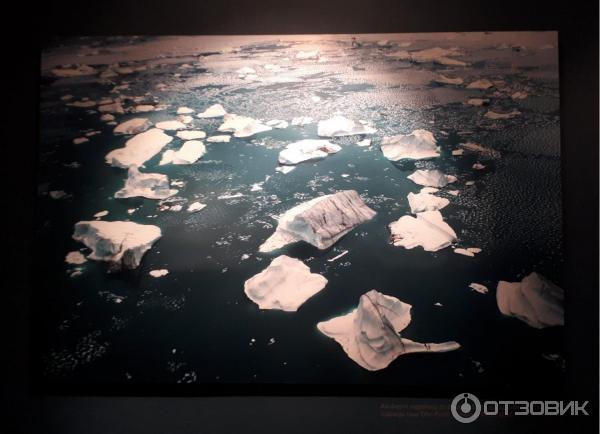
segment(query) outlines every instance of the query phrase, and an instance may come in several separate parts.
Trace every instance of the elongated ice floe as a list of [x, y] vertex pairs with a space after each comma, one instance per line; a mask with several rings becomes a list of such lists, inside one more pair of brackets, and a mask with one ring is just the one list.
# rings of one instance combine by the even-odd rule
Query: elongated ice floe
[[389, 225], [391, 233], [391, 241], [394, 246], [399, 246], [411, 249], [418, 246], [422, 246], [425, 251], [436, 251], [448, 247], [455, 241], [457, 237], [454, 231], [443, 219], [442, 214], [438, 211], [424, 211], [426, 212], [417, 213], [415, 217], [406, 215]]
[[199, 118], [207, 118], [222, 117], [227, 114], [226, 110], [224, 108], [221, 104], [214, 104], [206, 109], [201, 113], [197, 114], [198, 119]]
[[301, 162], [324, 158], [331, 154], [339, 152], [341, 147], [326, 140], [312, 139], [305, 139], [287, 145], [279, 154], [278, 160], [280, 164], [289, 165], [294, 165]]
[[88, 65], [77, 65], [77, 66], [62, 68], [56, 68], [52, 69], [52, 73], [57, 77], [61, 77], [65, 78], [72, 77], [88, 76], [97, 74], [98, 71], [94, 68]]
[[447, 175], [438, 170], [430, 170], [424, 169], [422, 170], [417, 170], [407, 177], [408, 179], [412, 180], [416, 184], [428, 187], [435, 187], [440, 188], [446, 186], [447, 184], [455, 182], [457, 178], [451, 175]]
[[389, 54], [390, 57], [394, 57], [403, 60], [410, 60], [414, 62], [423, 63], [431, 62], [444, 65], [457, 66], [466, 66], [467, 63], [456, 59], [450, 58], [462, 54], [460, 51], [452, 49], [446, 49], [438, 47], [431, 48], [418, 51], [409, 52], [404, 50], [400, 50]]
[[169, 121], [164, 121], [156, 123], [156, 128], [169, 131], [182, 130], [187, 128], [185, 124], [184, 123], [177, 120], [173, 120]]
[[115, 269], [126, 268], [132, 269], [138, 267], [143, 256], [161, 236], [161, 231], [159, 227], [151, 225], [144, 225], [126, 221], [81, 221], [75, 224], [73, 238], [83, 243], [93, 251], [87, 257], [88, 259], [107, 262]]
[[152, 126], [152, 122], [145, 118], [134, 118], [118, 124], [114, 129], [113, 132], [115, 134], [132, 135], [141, 133], [147, 130]]
[[467, 89], [477, 89], [484, 90], [494, 86], [494, 84], [490, 81], [486, 79], [480, 79], [470, 83], [467, 87]]
[[206, 207], [208, 205], [199, 202], [195, 202], [191, 204], [190, 204], [187, 209], [187, 212], [192, 213], [200, 211]]
[[189, 140], [184, 143], [179, 150], [168, 150], [164, 152], [159, 165], [172, 164], [181, 165], [192, 164], [202, 157], [206, 152], [206, 148], [202, 142], [198, 140]]
[[282, 255], [274, 259], [266, 269], [246, 281], [244, 285], [244, 291], [248, 298], [257, 304], [260, 309], [277, 309], [285, 311], [295, 311], [307, 300], [323, 289], [327, 283], [327, 279], [319, 274], [311, 273], [309, 267], [299, 260]]
[[429, 193], [421, 192], [416, 194], [411, 192], [407, 197], [409, 204], [412, 213], [417, 213], [427, 211], [434, 211], [442, 209], [450, 203], [448, 199], [439, 197]]
[[120, 198], [143, 197], [150, 199], [164, 199], [176, 194], [178, 190], [170, 188], [169, 180], [167, 175], [155, 173], [141, 173], [135, 165], [128, 168], [128, 177], [123, 188], [114, 194], [114, 198]]
[[225, 114], [223, 124], [219, 126], [218, 131], [223, 132], [231, 132], [236, 137], [240, 138], [249, 137], [258, 133], [271, 130], [272, 128], [255, 119], [248, 117], [232, 114]]
[[191, 140], [202, 139], [206, 137], [206, 133], [204, 131], [198, 130], [185, 130], [181, 131], [177, 131], [176, 136], [184, 140]]
[[216, 136], [211, 136], [206, 139], [207, 142], [212, 143], [226, 143], [230, 141], [231, 137], [232, 136], [226, 135], [214, 135]]
[[512, 282], [500, 281], [497, 287], [496, 296], [498, 308], [503, 315], [513, 316], [523, 321], [532, 327], [541, 329], [547, 327], [564, 325], [564, 294], [563, 290], [538, 273], [533, 272], [518, 282]]
[[441, 84], [462, 85], [464, 81], [462, 78], [458, 77], [454, 78], [448, 77], [442, 74], [440, 74], [436, 79], [435, 77], [434, 81]]
[[500, 158], [501, 154], [498, 151], [488, 147], [483, 146], [483, 145], [472, 142], [468, 142], [466, 143], [459, 143], [459, 146], [465, 150], [478, 153], [489, 158]]
[[330, 119], [319, 121], [317, 134], [322, 137], [333, 137], [354, 135], [369, 134], [376, 133], [375, 129], [341, 116], [335, 116]]
[[298, 205], [280, 216], [276, 231], [260, 246], [259, 251], [268, 252], [278, 249], [288, 244], [299, 241], [305, 241], [320, 249], [328, 248], [357, 226], [369, 220], [377, 213], [368, 207], [355, 190], [345, 190], [333, 194], [321, 196]]
[[123, 148], [119, 148], [112, 151], [105, 156], [106, 162], [113, 166], [123, 168], [129, 168], [129, 166], [141, 166], [148, 160], [161, 151], [163, 147], [172, 141], [172, 137], [164, 133], [161, 129], [154, 128], [136, 135], [128, 140]]
[[384, 137], [381, 143], [381, 149], [384, 155], [388, 160], [395, 161], [403, 159], [424, 159], [438, 157], [440, 155], [436, 140], [431, 132], [422, 129], [418, 129], [407, 135], [399, 135]]
[[484, 285], [477, 283], [470, 283], [469, 288], [471, 288], [473, 290], [482, 294], [487, 294], [488, 292], [488, 288]]
[[498, 113], [490, 110], [485, 113], [484, 117], [494, 120], [500, 120], [511, 119], [521, 114], [521, 112], [517, 110], [513, 110], [509, 112], [505, 113]]
[[317, 59], [319, 56], [319, 51], [317, 50], [311, 50], [309, 51], [300, 51], [296, 53], [296, 59], [303, 59], [301, 60], [308, 59]]
[[176, 113], [179, 115], [187, 115], [195, 112], [194, 111], [194, 110], [188, 107], [183, 106], [185, 107], [180, 107], [178, 108]]
[[460, 348], [460, 344], [453, 341], [438, 343], [419, 343], [403, 337], [401, 333], [411, 322], [411, 305], [373, 289], [364, 294], [360, 298], [358, 307], [349, 313], [317, 324], [318, 330], [340, 344], [345, 352], [352, 360], [365, 369], [372, 371], [380, 370], [385, 368], [400, 355], [425, 352], [435, 353], [452, 351]]

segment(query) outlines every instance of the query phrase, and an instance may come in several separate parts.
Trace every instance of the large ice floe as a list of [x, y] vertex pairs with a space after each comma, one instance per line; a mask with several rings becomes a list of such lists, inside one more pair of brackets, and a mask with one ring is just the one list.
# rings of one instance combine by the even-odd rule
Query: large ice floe
[[564, 296], [563, 290], [538, 273], [534, 272], [523, 278], [521, 282], [512, 282], [500, 281], [497, 286], [496, 297], [499, 310], [505, 315], [513, 316], [525, 322], [532, 327], [541, 329], [547, 327], [564, 325], [564, 310], [563, 306]]
[[331, 154], [339, 152], [341, 147], [326, 140], [312, 139], [305, 139], [287, 145], [279, 154], [279, 163], [286, 165], [294, 165], [306, 161], [324, 158]]
[[240, 138], [249, 137], [258, 133], [268, 131], [272, 129], [270, 126], [264, 124], [258, 120], [248, 117], [232, 114], [226, 114], [224, 117], [224, 122], [219, 126], [218, 131], [223, 132], [232, 132], [234, 136]]
[[114, 198], [119, 198], [144, 197], [150, 199], [165, 199], [176, 194], [178, 190], [170, 188], [169, 180], [167, 175], [155, 173], [141, 173], [135, 165], [128, 168], [128, 177], [125, 182], [125, 186], [114, 194]]
[[215, 104], [209, 107], [201, 113], [197, 114], [198, 119], [199, 118], [207, 118], [222, 117], [227, 114], [226, 110], [224, 108], [221, 104]]
[[145, 162], [161, 151], [163, 147], [172, 141], [172, 137], [164, 133], [161, 129], [154, 128], [136, 135], [128, 140], [123, 148], [119, 148], [112, 151], [105, 156], [106, 163], [116, 167], [127, 168], [132, 165], [141, 166]]
[[367, 134], [371, 134], [377, 131], [373, 128], [362, 124], [341, 116], [335, 116], [329, 119], [318, 122], [318, 135], [322, 137], [332, 137]]
[[184, 143], [179, 150], [168, 150], [164, 152], [159, 165], [172, 164], [181, 165], [192, 164], [202, 157], [206, 152], [206, 148], [202, 141], [196, 140], [189, 140]]
[[399, 246], [411, 249], [417, 246], [422, 246], [425, 251], [436, 251], [450, 246], [457, 238], [455, 231], [444, 221], [440, 211], [423, 211], [425, 212], [416, 213], [416, 217], [406, 215], [389, 225], [391, 233], [391, 241], [394, 246]]
[[81, 221], [75, 224], [73, 238], [83, 243], [93, 251], [86, 257], [89, 259], [108, 262], [115, 269], [125, 268], [133, 269], [138, 267], [143, 256], [161, 236], [161, 231], [159, 227], [151, 225], [144, 225], [126, 221], [106, 221], [97, 220], [93, 221]]
[[327, 283], [327, 279], [319, 274], [311, 273], [309, 267], [299, 260], [282, 255], [274, 259], [268, 267], [245, 282], [244, 287], [245, 294], [262, 309], [277, 309], [285, 311], [295, 311], [307, 300], [323, 289]]
[[369, 220], [375, 216], [376, 212], [369, 208], [355, 190], [345, 190], [333, 194], [321, 196], [303, 203], [289, 210], [280, 217], [276, 231], [258, 248], [262, 252], [269, 252], [280, 248], [288, 244], [299, 241], [305, 241], [320, 249], [328, 248], [357, 226]]
[[138, 134], [143, 132], [147, 130], [152, 126], [152, 122], [145, 118], [133, 118], [117, 125], [113, 130], [114, 134], [120, 134], [129, 135]]
[[421, 192], [416, 194], [411, 192], [407, 197], [409, 204], [412, 213], [417, 213], [427, 211], [436, 211], [442, 209], [450, 203], [448, 199], [439, 197], [429, 193], [425, 192]]
[[423, 159], [439, 157], [439, 149], [436, 141], [432, 133], [425, 130], [420, 129], [406, 135], [399, 135], [384, 137], [381, 143], [381, 149], [384, 155], [388, 160], [395, 161], [403, 159]]
[[459, 349], [461, 345], [453, 341], [438, 343], [419, 343], [403, 337], [400, 333], [411, 323], [411, 305], [373, 289], [362, 295], [359, 301], [358, 307], [349, 313], [317, 324], [318, 330], [327, 336], [337, 341], [349, 357], [360, 366], [368, 370], [373, 371], [384, 369], [399, 356], [404, 354], [428, 352], [434, 353], [447, 352]]
[[445, 187], [447, 184], [455, 182], [457, 178], [451, 175], [447, 175], [442, 172], [438, 170], [430, 170], [425, 169], [421, 170], [417, 170], [407, 177], [408, 179], [412, 180], [416, 184], [428, 187], [434, 187], [438, 188]]

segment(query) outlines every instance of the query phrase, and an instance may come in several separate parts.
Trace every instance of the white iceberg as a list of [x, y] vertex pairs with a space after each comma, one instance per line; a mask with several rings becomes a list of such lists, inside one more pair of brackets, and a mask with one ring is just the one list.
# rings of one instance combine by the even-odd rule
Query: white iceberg
[[204, 209], [207, 205], [199, 202], [195, 202], [191, 204], [190, 204], [187, 209], [187, 212], [191, 213], [200, 211], [200, 210]]
[[81, 252], [77, 251], [72, 251], [67, 254], [65, 258], [65, 262], [71, 265], [80, 265], [88, 261], [87, 260], [86, 258]]
[[94, 214], [95, 219], [96, 218], [100, 218], [104, 217], [109, 214], [109, 212], [108, 210], [105, 210], [98, 212]]
[[244, 291], [248, 298], [258, 305], [260, 309], [276, 309], [286, 311], [296, 311], [307, 300], [323, 289], [327, 283], [327, 279], [319, 274], [309, 272], [310, 268], [301, 261], [287, 256], [281, 255], [274, 259], [266, 269], [246, 281], [244, 285]]
[[484, 90], [494, 86], [494, 84], [490, 81], [486, 79], [481, 79], [470, 83], [467, 87], [467, 89], [477, 89]]
[[186, 129], [186, 125], [182, 122], [176, 120], [173, 120], [169, 121], [164, 121], [156, 123], [156, 128], [169, 131], [179, 130]]
[[149, 275], [155, 278], [158, 278], [163, 277], [169, 274], [169, 270], [165, 269], [158, 269], [154, 270], [149, 271]]
[[564, 294], [563, 290], [538, 273], [533, 272], [518, 282], [510, 282], [502, 281], [498, 283], [496, 295], [498, 307], [501, 313], [518, 318], [533, 327], [541, 329], [546, 327], [564, 325]]
[[108, 153], [105, 157], [106, 162], [116, 167], [127, 168], [132, 165], [137, 166], [141, 166], [145, 162], [161, 151], [163, 147], [172, 141], [172, 137], [164, 133], [161, 129], [154, 128], [136, 135], [128, 140], [123, 148], [119, 148]]
[[152, 126], [152, 122], [145, 118], [134, 118], [118, 124], [114, 129], [112, 133], [117, 134], [132, 135], [141, 133], [147, 130]]
[[324, 158], [331, 154], [339, 152], [341, 147], [326, 140], [310, 139], [305, 139], [287, 145], [279, 154], [278, 160], [280, 164], [289, 165], [294, 165], [301, 162]]
[[375, 290], [371, 290], [361, 296], [358, 307], [349, 313], [317, 324], [318, 330], [327, 336], [337, 341], [349, 357], [359, 365], [367, 370], [374, 371], [384, 369], [399, 356], [404, 354], [426, 352], [447, 352], [461, 348], [459, 343], [452, 341], [441, 343], [419, 343], [403, 337], [400, 333], [411, 323], [411, 305], [403, 302], [394, 297], [383, 294]]
[[226, 143], [230, 141], [231, 137], [232, 136], [226, 135], [214, 135], [216, 136], [211, 136], [206, 139], [207, 142], [214, 143]]
[[184, 143], [178, 151], [170, 150], [165, 151], [159, 164], [160, 165], [171, 164], [182, 165], [195, 163], [199, 159], [206, 153], [206, 148], [202, 142], [197, 140], [189, 140]]
[[204, 131], [198, 130], [186, 130], [182, 131], [177, 131], [176, 136], [184, 140], [191, 140], [202, 139], [206, 137], [206, 133]]
[[345, 190], [333, 194], [321, 196], [298, 205], [280, 216], [276, 231], [259, 248], [259, 252], [269, 252], [281, 248], [286, 245], [294, 242], [303, 240], [322, 250], [331, 246], [357, 226], [373, 218], [376, 212], [369, 208], [355, 190]]
[[201, 113], [197, 114], [198, 119], [199, 118], [207, 118], [222, 117], [227, 114], [226, 110], [224, 108], [221, 104], [215, 104], [209, 107]]
[[221, 132], [232, 132], [234, 136], [240, 138], [249, 137], [255, 134], [271, 130], [272, 128], [255, 119], [248, 117], [232, 114], [228, 114], [224, 116], [224, 122], [217, 130]]
[[409, 204], [412, 213], [418, 213], [426, 211], [434, 211], [442, 209], [450, 203], [448, 199], [439, 197], [432, 194], [428, 193], [421, 192], [417, 194], [410, 192], [407, 197]]
[[399, 135], [384, 137], [381, 143], [381, 149], [384, 155], [388, 160], [395, 161], [403, 159], [424, 159], [438, 157], [440, 155], [436, 140], [431, 132], [422, 129], [418, 129], [407, 135]]
[[159, 227], [151, 225], [144, 225], [126, 221], [79, 221], [75, 226], [73, 238], [83, 243], [93, 251], [87, 257], [88, 259], [109, 262], [115, 269], [126, 268], [132, 269], [138, 267], [143, 256], [161, 236], [161, 231]]
[[409, 179], [419, 185], [430, 187], [435, 187], [440, 188], [446, 186], [447, 184], [455, 182], [457, 178], [451, 175], [447, 175], [438, 170], [430, 170], [424, 169], [422, 170], [417, 170], [413, 173], [407, 177]]
[[390, 224], [389, 228], [391, 232], [391, 241], [394, 246], [400, 246], [411, 249], [417, 246], [422, 246], [425, 251], [436, 251], [450, 246], [457, 238], [456, 234], [452, 228], [444, 221], [440, 211], [426, 211], [421, 213], [417, 213], [416, 217], [408, 216], [403, 216], [398, 220]]
[[319, 121], [317, 134], [322, 137], [333, 137], [353, 135], [369, 134], [376, 133], [375, 129], [341, 116], [335, 116], [330, 119]]
[[119, 198], [144, 197], [150, 199], [164, 199], [176, 194], [178, 190], [170, 188], [169, 180], [167, 175], [154, 173], [141, 173], [135, 165], [128, 168], [128, 177], [125, 182], [125, 186], [114, 194], [114, 198]]

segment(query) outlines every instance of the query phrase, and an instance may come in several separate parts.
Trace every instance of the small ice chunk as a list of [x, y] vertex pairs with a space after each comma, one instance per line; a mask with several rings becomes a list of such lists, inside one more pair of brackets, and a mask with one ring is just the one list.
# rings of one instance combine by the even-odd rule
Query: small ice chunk
[[388, 160], [395, 161], [403, 159], [424, 159], [438, 157], [440, 155], [436, 140], [431, 132], [420, 129], [406, 135], [397, 135], [383, 138], [381, 145], [381, 149], [384, 155]]
[[452, 150], [452, 155], [455, 156], [459, 156], [463, 155], [464, 151], [463, 149], [454, 149], [456, 150]]
[[165, 276], [169, 274], [169, 270], [165, 269], [154, 269], [156, 270], [151, 270], [149, 273], [149, 275], [155, 278], [157, 278]]
[[412, 174], [406, 177], [419, 185], [432, 187], [436, 187], [440, 188], [446, 186], [447, 184], [455, 182], [457, 178], [451, 175], [447, 175], [438, 170], [429, 170], [426, 169], [422, 170], [417, 170]]
[[494, 84], [490, 81], [486, 79], [480, 79], [470, 83], [467, 87], [467, 89], [479, 89], [484, 90], [494, 86]]
[[208, 205], [198, 202], [194, 202], [188, 206], [187, 211], [187, 212], [192, 213], [200, 211], [206, 207]]
[[333, 257], [334, 258], [327, 259], [328, 262], [332, 262], [336, 261], [336, 260], [341, 258], [350, 252], [347, 249], [339, 254]]
[[274, 170], [276, 171], [284, 174], [288, 174], [289, 173], [295, 169], [295, 166], [291, 166], [283, 165], [284, 166], [279, 166]]
[[124, 221], [113, 221], [109, 222], [100, 220], [94, 221], [81, 221], [75, 224], [73, 238], [81, 242], [93, 251], [86, 257], [89, 259], [109, 262], [113, 268], [137, 268], [143, 256], [161, 236], [161, 231], [159, 227], [151, 225], [145, 225]]
[[172, 164], [180, 165], [193, 164], [205, 154], [206, 148], [202, 142], [197, 140], [189, 140], [184, 143], [180, 149], [176, 151], [172, 150], [168, 150], [164, 152], [159, 165]]
[[353, 135], [369, 134], [376, 133], [375, 129], [341, 116], [335, 116], [330, 119], [319, 121], [317, 134], [322, 137], [333, 137]]
[[136, 113], [144, 113], [151, 112], [155, 111], [155, 107], [154, 105], [146, 104], [142, 104], [135, 106], [135, 107], [133, 111]]
[[127, 212], [127, 213], [131, 215], [132, 214], [136, 212], [138, 210], [135, 208], [130, 208], [132, 209], [128, 209]]
[[109, 211], [105, 210], [98, 212], [95, 214], [94, 215], [95, 218], [101, 218], [109, 214]]
[[110, 122], [115, 120], [115, 116], [109, 113], [105, 113], [100, 116], [100, 120], [104, 122]]
[[232, 114], [226, 114], [224, 117], [224, 122], [217, 130], [221, 132], [232, 132], [234, 136], [240, 138], [249, 137], [258, 133], [268, 131], [272, 129], [270, 126], [266, 125], [255, 119], [248, 117]]
[[250, 67], [246, 66], [241, 68], [236, 71], [239, 75], [243, 75], [256, 74], [256, 70]]
[[411, 323], [411, 305], [405, 303], [394, 297], [386, 295], [376, 290], [371, 290], [360, 297], [358, 307], [349, 313], [317, 324], [319, 331], [338, 342], [349, 357], [359, 365], [367, 370], [374, 371], [384, 369], [400, 355], [423, 352], [446, 352], [458, 349], [460, 345], [456, 342], [452, 341], [441, 343], [418, 343], [403, 337], [400, 333]]
[[311, 117], [304, 116], [300, 116], [298, 117], [294, 117], [291, 121], [291, 125], [294, 126], [302, 126], [310, 124], [314, 121]]
[[409, 204], [412, 213], [417, 213], [425, 211], [434, 211], [442, 209], [450, 203], [448, 199], [439, 197], [432, 194], [422, 192], [417, 194], [410, 192], [407, 197]]
[[134, 118], [121, 123], [114, 128], [113, 133], [116, 134], [135, 135], [146, 131], [152, 126], [152, 122], [145, 118]]
[[127, 168], [132, 165], [140, 166], [159, 152], [167, 144], [172, 141], [172, 137], [164, 133], [161, 129], [154, 128], [136, 135], [128, 140], [123, 148], [119, 148], [110, 152], [105, 158], [106, 162], [116, 167]]
[[442, 214], [438, 211], [426, 211], [421, 213], [417, 213], [415, 217], [405, 215], [395, 222], [388, 225], [391, 232], [391, 241], [394, 246], [400, 246], [411, 249], [417, 246], [422, 246], [425, 251], [436, 251], [449, 246], [457, 239], [456, 233], [443, 219]]
[[144, 197], [150, 199], [165, 199], [176, 194], [179, 190], [170, 189], [169, 181], [167, 175], [155, 173], [141, 173], [135, 165], [128, 168], [128, 177], [123, 188], [115, 193], [114, 197], [118, 199], [136, 197]]
[[207, 142], [214, 143], [226, 143], [230, 141], [231, 137], [232, 136], [226, 135], [214, 135], [216, 136], [211, 136], [206, 139]]
[[467, 104], [475, 106], [481, 106], [486, 105], [489, 103], [489, 99], [477, 98], [471, 98], [467, 100]]
[[195, 112], [194, 111], [194, 110], [188, 107], [179, 107], [176, 113], [179, 115], [188, 115]]
[[466, 249], [468, 250], [468, 251], [472, 253], [477, 254], [481, 252], [483, 250], [480, 248], [471, 247]]
[[466, 143], [459, 143], [459, 146], [465, 150], [478, 153], [484, 156], [491, 158], [500, 158], [500, 153], [495, 150], [473, 142], [468, 142]]
[[65, 191], [61, 190], [52, 190], [54, 191], [50, 191], [49, 194], [51, 198], [57, 200], [66, 198], [69, 196]]
[[237, 198], [244, 197], [244, 195], [245, 194], [237, 192], [239, 193], [229, 194], [224, 194], [217, 197], [218, 200], [222, 200], [233, 199]]
[[279, 154], [279, 163], [286, 165], [294, 165], [301, 162], [324, 158], [331, 154], [339, 152], [341, 147], [326, 140], [310, 139], [305, 139], [287, 145]]
[[454, 78], [448, 77], [442, 74], [440, 74], [434, 81], [438, 83], [443, 84], [460, 85], [464, 83], [463, 79], [459, 77]]
[[564, 293], [562, 289], [538, 273], [533, 272], [518, 282], [499, 281], [497, 288], [496, 295], [498, 307], [501, 313], [508, 316], [513, 316], [525, 322], [532, 327], [539, 329], [554, 326], [564, 325]]
[[98, 107], [98, 111], [102, 113], [113, 113], [124, 114], [125, 112], [120, 102], [117, 102], [119, 101], [108, 104], [101, 105]]
[[505, 113], [498, 113], [490, 110], [485, 113], [484, 117], [494, 120], [498, 120], [511, 119], [521, 114], [521, 112], [517, 110], [513, 110], [509, 112]]
[[309, 268], [300, 260], [283, 255], [274, 259], [267, 268], [245, 282], [244, 289], [245, 294], [262, 309], [277, 309], [285, 311], [296, 311], [307, 300], [323, 289], [327, 283], [327, 279], [319, 274], [311, 273]]
[[522, 100], [527, 98], [528, 97], [528, 93], [523, 91], [517, 91], [511, 95], [511, 98], [514, 100]]
[[469, 286], [471, 289], [482, 294], [487, 294], [488, 292], [488, 288], [485, 286], [481, 284], [477, 283], [471, 283]]
[[468, 249], [461, 248], [457, 248], [453, 250], [454, 252], [455, 253], [460, 254], [466, 256], [473, 257], [475, 256], [474, 252], [469, 251]]
[[90, 141], [89, 140], [87, 137], [80, 137], [73, 139], [73, 145], [79, 145]]
[[72, 265], [80, 265], [88, 261], [87, 260], [86, 258], [81, 252], [77, 251], [72, 251], [67, 254], [65, 258], [65, 262]]
[[186, 130], [182, 131], [177, 131], [176, 136], [184, 140], [191, 140], [202, 139], [206, 137], [206, 133], [204, 131], [198, 130]]
[[453, 196], [458, 196], [459, 194], [459, 190], [448, 190], [447, 193]]
[[201, 113], [197, 114], [198, 119], [199, 118], [207, 118], [222, 117], [227, 114], [226, 110], [224, 108], [221, 104], [215, 104], [209, 107]]
[[473, 164], [472, 168], [476, 170], [481, 170], [485, 169], [486, 166], [478, 162]]
[[164, 130], [171, 131], [186, 129], [186, 125], [182, 122], [176, 120], [172, 120], [170, 121], [166, 121], [158, 122], [155, 126], [160, 129]]
[[369, 139], [365, 139], [355, 143], [360, 147], [367, 147], [371, 145], [371, 140]]

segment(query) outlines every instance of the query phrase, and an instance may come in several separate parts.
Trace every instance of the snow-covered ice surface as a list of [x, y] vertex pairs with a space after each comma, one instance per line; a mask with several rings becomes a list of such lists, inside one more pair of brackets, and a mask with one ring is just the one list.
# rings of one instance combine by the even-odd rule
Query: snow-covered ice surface
[[[559, 327], [538, 329], [501, 313], [496, 303], [498, 281], [518, 282], [533, 270], [563, 288], [560, 182], [559, 97], [556, 33], [502, 33], [354, 35], [362, 46], [351, 49], [351, 35], [71, 38], [43, 52], [41, 61], [38, 228], [36, 297], [45, 308], [41, 323], [44, 375], [55, 382], [148, 384], [185, 382], [210, 383], [338, 383], [449, 387], [464, 389], [539, 385], [562, 373], [541, 354], [564, 354]], [[462, 349], [442, 354], [400, 357], [375, 374], [360, 367], [316, 328], [316, 324], [350, 313], [369, 287], [412, 305], [412, 321], [401, 335], [420, 342], [460, 341]], [[277, 229], [278, 217], [301, 203], [346, 190], [354, 190], [376, 214], [322, 250], [306, 242], [291, 243], [267, 254], [258, 249]], [[71, 238], [75, 222], [101, 223], [108, 220], [158, 227], [163, 236], [144, 254], [137, 269], [109, 273], [101, 260], [69, 265], [64, 259], [70, 251], [89, 256], [90, 249]], [[243, 282], [261, 272], [279, 254], [297, 259], [328, 281], [326, 287], [293, 313], [259, 309], [243, 292]], [[436, 208], [457, 237], [452, 246], [434, 251], [392, 245], [389, 225], [405, 217], [415, 219], [408, 197], [410, 192], [415, 212]], [[440, 154], [438, 158], [390, 161], [381, 152], [383, 139], [420, 130], [431, 131]], [[138, 166], [139, 172], [166, 175], [175, 194], [163, 199], [114, 198], [115, 192], [124, 187], [130, 164]], [[342, 149], [325, 157], [291, 166], [279, 166], [279, 155], [286, 145], [303, 140], [326, 140]], [[159, 164], [165, 152], [180, 150], [186, 140], [202, 140], [206, 153], [193, 164]], [[444, 187], [424, 187], [406, 177], [424, 170], [436, 170], [457, 179]], [[319, 137], [319, 123], [340, 116], [354, 124], [346, 127], [339, 117], [334, 129], [354, 135]], [[135, 118], [149, 119], [146, 131], [113, 134], [115, 127]], [[179, 116], [192, 116], [181, 130], [161, 130], [155, 126], [177, 120]], [[219, 132], [227, 112], [250, 120]], [[486, 296], [468, 288], [474, 281], [490, 289]], [[474, 89], [467, 85], [485, 79], [494, 86]], [[154, 278], [148, 272], [169, 269], [168, 277]], [[521, 113], [502, 120], [486, 113]], [[473, 359], [486, 367], [483, 375], [473, 368]], [[89, 142], [74, 146], [73, 138], [88, 137]], [[93, 217], [100, 209], [110, 212], [100, 220]], [[470, 257], [455, 253], [458, 248], [474, 254]], [[503, 44], [527, 49], [497, 49]], [[60, 201], [51, 199], [58, 192], [65, 192]], [[116, 106], [100, 108], [119, 101], [124, 113]], [[238, 73], [245, 66], [255, 72]]]

